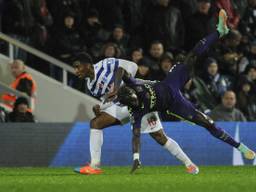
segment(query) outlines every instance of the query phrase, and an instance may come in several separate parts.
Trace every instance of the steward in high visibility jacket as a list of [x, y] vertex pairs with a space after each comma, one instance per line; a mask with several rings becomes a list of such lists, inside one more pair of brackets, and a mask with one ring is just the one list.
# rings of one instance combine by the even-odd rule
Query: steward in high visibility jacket
[[[10, 84], [10, 87], [21, 92], [25, 93], [29, 96], [31, 97], [31, 107], [30, 105], [29, 111], [32, 112], [34, 108], [34, 104], [37, 86], [36, 88], [36, 84], [31, 75], [26, 72], [25, 69], [24, 63], [20, 60], [14, 60], [14, 61], [11, 65], [11, 70], [13, 75], [16, 79]], [[5, 105], [12, 110], [13, 108], [13, 106], [17, 98], [16, 96], [8, 93], [7, 93], [2, 96], [2, 99]]]

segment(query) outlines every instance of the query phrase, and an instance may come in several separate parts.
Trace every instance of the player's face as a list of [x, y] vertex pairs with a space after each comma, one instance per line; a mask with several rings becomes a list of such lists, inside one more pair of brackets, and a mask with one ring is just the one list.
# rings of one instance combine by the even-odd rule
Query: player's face
[[89, 65], [78, 64], [80, 65], [76, 65], [74, 66], [75, 74], [78, 78], [83, 79], [88, 76], [89, 69], [88, 68]]
[[118, 92], [118, 99], [120, 103], [129, 107], [134, 108], [138, 107], [139, 105], [139, 100], [137, 96], [135, 91], [132, 89], [128, 87], [124, 86], [125, 87], [121, 87]]

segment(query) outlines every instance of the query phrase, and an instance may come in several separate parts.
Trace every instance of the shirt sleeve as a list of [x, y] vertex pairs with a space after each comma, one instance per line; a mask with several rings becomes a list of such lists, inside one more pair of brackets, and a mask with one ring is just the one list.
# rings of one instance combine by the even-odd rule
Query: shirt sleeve
[[123, 68], [124, 70], [130, 74], [131, 74], [132, 78], [133, 77], [136, 75], [138, 68], [137, 64], [133, 62], [127, 60], [119, 59], [118, 58], [119, 63], [119, 67]]

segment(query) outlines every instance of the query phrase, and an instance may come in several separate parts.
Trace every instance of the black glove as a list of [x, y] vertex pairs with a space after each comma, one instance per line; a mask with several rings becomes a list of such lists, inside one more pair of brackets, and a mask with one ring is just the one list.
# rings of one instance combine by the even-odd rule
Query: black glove
[[139, 159], [135, 159], [133, 162], [132, 168], [130, 172], [132, 175], [137, 169], [141, 168], [141, 163]]

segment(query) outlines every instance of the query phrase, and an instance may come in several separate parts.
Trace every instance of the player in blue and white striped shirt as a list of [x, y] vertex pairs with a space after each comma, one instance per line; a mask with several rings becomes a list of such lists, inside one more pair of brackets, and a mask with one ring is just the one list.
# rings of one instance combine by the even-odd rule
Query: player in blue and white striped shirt
[[[84, 53], [77, 55], [73, 63], [75, 70], [76, 75], [81, 79], [87, 79], [87, 86], [91, 94], [102, 101], [106, 99], [116, 95], [116, 91], [119, 87], [122, 81], [123, 74], [127, 73], [134, 77], [137, 71], [137, 64], [129, 61], [115, 58], [107, 58], [102, 60], [95, 64], [93, 64], [91, 57], [87, 54]], [[94, 107], [94, 110], [96, 117], [90, 121], [91, 128], [90, 131], [90, 147], [91, 159], [90, 166], [87, 166], [98, 173], [102, 173], [101, 169], [94, 169], [99, 167], [101, 155], [101, 147], [103, 143], [103, 133], [102, 129], [112, 126], [112, 125], [121, 124], [129, 120], [129, 113], [127, 107], [122, 106], [112, 103], [103, 109], [98, 105]]]

